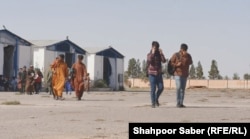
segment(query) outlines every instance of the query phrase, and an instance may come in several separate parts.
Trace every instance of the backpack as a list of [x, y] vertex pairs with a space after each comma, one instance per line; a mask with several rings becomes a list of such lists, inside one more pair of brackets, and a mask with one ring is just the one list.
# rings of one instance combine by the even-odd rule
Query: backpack
[[[176, 69], [172, 64], [171, 62], [171, 58], [170, 58], [167, 65], [167, 71], [169, 75], [173, 76]], [[179, 59], [180, 57], [179, 53], [176, 53], [177, 58]]]

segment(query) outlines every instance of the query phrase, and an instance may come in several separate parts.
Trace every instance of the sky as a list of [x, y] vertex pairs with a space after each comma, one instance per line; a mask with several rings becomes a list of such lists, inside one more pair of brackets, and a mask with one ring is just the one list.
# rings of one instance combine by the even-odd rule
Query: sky
[[65, 40], [67, 35], [70, 40], [83, 47], [106, 47], [111, 46], [125, 56], [124, 61], [124, 70], [127, 70], [128, 60], [132, 58], [138, 59], [141, 61], [145, 59], [147, 54], [150, 50], [152, 41], [159, 41], [160, 47], [163, 51], [166, 58], [170, 58], [175, 52], [179, 51], [181, 42], [188, 44], [188, 51], [192, 57], [195, 68], [200, 60], [203, 69], [204, 75], [207, 78], [211, 65], [212, 60], [216, 60], [222, 77], [229, 76], [231, 79], [236, 72], [242, 80], [244, 73], [250, 74], [250, 0], [0, 0], [1, 5], [0, 12], [0, 30], [3, 24], [9, 30], [27, 40]]

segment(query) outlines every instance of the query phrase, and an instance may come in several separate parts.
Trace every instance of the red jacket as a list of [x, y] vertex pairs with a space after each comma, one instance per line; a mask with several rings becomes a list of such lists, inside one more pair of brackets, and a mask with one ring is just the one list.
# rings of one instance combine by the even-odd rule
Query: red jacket
[[165, 56], [162, 54], [158, 53], [158, 54], [156, 53], [154, 54], [150, 52], [147, 56], [147, 70], [149, 75], [157, 75], [162, 74], [162, 64], [160, 63], [165, 63], [166, 61]]

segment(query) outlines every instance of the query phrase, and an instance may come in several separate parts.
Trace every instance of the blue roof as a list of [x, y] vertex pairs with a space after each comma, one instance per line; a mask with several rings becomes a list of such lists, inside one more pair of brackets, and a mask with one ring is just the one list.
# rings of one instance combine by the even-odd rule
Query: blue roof
[[124, 56], [112, 47], [110, 45], [109, 47], [101, 48], [97, 47], [93, 47], [85, 48], [86, 49], [88, 53], [90, 53], [102, 56], [114, 58], [124, 58]]
[[71, 48], [74, 48], [75, 49], [75, 53], [84, 54], [87, 52], [79, 46], [74, 43], [71, 41], [67, 39], [67, 40], [62, 41], [46, 46], [47, 51], [48, 50], [55, 51], [67, 52], [72, 53], [71, 50]]
[[23, 45], [30, 46], [33, 44], [28, 41], [24, 39], [13, 33], [6, 29], [2, 29], [4, 30], [0, 30], [0, 33], [5, 33], [16, 39], [17, 39], [19, 45]]

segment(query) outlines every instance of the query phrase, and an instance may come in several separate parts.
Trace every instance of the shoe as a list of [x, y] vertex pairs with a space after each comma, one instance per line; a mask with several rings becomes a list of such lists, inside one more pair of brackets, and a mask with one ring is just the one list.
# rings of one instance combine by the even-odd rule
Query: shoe
[[187, 107], [185, 105], [181, 104], [180, 107], [183, 107], [181, 108]]
[[178, 109], [179, 108], [182, 108], [187, 107], [185, 105], [181, 104], [177, 104]]
[[159, 107], [160, 106], [159, 101], [156, 101], [156, 106]]
[[77, 100], [80, 101], [81, 99], [82, 98], [78, 97]]
[[154, 108], [155, 108], [155, 104], [152, 104], [151, 107]]
[[66, 98], [60, 97], [58, 97], [58, 100], [64, 100]]

